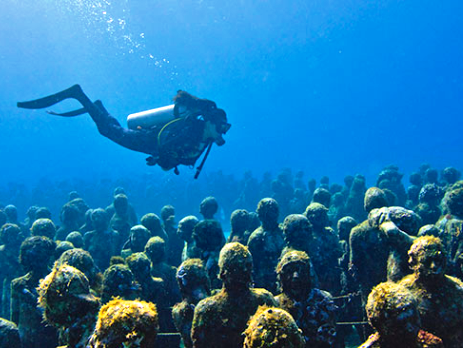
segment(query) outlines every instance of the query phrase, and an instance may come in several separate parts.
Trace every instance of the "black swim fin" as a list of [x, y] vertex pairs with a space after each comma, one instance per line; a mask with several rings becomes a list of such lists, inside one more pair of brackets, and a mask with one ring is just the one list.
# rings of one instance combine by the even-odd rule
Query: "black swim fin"
[[49, 110], [45, 111], [49, 114], [57, 116], [69, 117], [73, 117], [81, 115], [88, 112], [87, 111], [85, 108], [80, 108], [82, 109], [79, 109], [63, 113], [59, 113]]
[[[17, 105], [19, 108], [32, 109], [42, 109], [56, 104], [66, 99], [72, 98], [76, 98], [80, 94], [84, 94], [79, 84], [77, 84], [67, 89], [52, 95], [42, 98], [30, 101], [22, 102], [18, 102]], [[68, 115], [71, 116], [76, 116], [74, 115]]]

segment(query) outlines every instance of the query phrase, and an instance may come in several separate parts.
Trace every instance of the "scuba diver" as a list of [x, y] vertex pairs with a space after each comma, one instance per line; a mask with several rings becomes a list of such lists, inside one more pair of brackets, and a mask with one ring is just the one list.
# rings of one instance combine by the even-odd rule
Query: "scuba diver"
[[153, 166], [157, 164], [164, 170], [174, 169], [175, 174], [179, 174], [178, 165], [194, 166], [199, 157], [206, 151], [202, 162], [197, 168], [195, 179], [197, 179], [214, 142], [221, 147], [225, 142], [223, 136], [231, 126], [227, 121], [226, 113], [217, 107], [215, 102], [205, 99], [198, 98], [184, 91], [179, 91], [173, 99], [175, 104], [129, 115], [127, 119], [128, 128], [122, 127], [118, 121], [108, 113], [100, 100], [92, 102], [83, 91], [80, 85], [75, 85], [67, 89], [46, 97], [30, 101], [17, 103], [17, 107], [29, 109], [40, 109], [52, 106], [66, 99], [76, 99], [84, 108], [64, 113], [46, 112], [55, 116], [72, 117], [87, 113], [91, 116], [97, 126], [99, 133], [120, 145], [129, 149], [151, 155], [146, 160], [148, 165]]

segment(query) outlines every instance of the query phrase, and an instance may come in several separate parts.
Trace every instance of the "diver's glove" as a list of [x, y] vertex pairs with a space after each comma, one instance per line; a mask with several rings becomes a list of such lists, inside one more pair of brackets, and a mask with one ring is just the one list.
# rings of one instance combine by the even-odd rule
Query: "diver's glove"
[[146, 164], [149, 166], [155, 166], [158, 162], [159, 157], [150, 156], [146, 158]]

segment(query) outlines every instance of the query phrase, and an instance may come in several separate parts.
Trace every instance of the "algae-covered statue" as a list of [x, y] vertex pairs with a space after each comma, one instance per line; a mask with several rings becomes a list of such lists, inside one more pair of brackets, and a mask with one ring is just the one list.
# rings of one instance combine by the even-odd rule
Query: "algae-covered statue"
[[102, 305], [108, 303], [112, 298], [117, 297], [127, 300], [133, 300], [140, 297], [141, 292], [141, 288], [138, 283], [135, 282], [133, 274], [128, 266], [121, 264], [114, 264], [105, 270], [102, 289], [101, 301]]
[[244, 338], [242, 334], [250, 317], [255, 313], [259, 306], [265, 305], [270, 306], [276, 306], [275, 300], [271, 293], [264, 289], [251, 288], [253, 261], [253, 257], [245, 246], [239, 243], [228, 243], [222, 248], [219, 259], [220, 275], [223, 285], [221, 291], [214, 296], [201, 300], [197, 305], [195, 309], [192, 327], [193, 348], [207, 348], [212, 347], [231, 348], [242, 347]]
[[52, 240], [54, 240], [56, 232], [56, 228], [52, 220], [48, 219], [41, 218], [34, 221], [30, 229], [31, 233], [31, 236], [42, 236], [50, 238]]
[[39, 236], [27, 238], [22, 244], [20, 249], [19, 260], [27, 274], [11, 281], [11, 321], [15, 322], [18, 326], [23, 347], [34, 348], [49, 348], [56, 347], [57, 341], [57, 333], [55, 329], [42, 322], [42, 312], [37, 306], [37, 301], [39, 296], [36, 289], [39, 284], [39, 280], [45, 277], [49, 272], [49, 261], [54, 252], [56, 244], [47, 237]]
[[190, 258], [195, 258], [200, 257], [200, 250], [196, 246], [192, 236], [194, 228], [199, 221], [195, 216], [190, 215], [180, 219], [177, 230], [177, 235], [184, 241], [184, 245], [182, 253], [182, 262]]
[[105, 305], [100, 310], [96, 326], [89, 345], [90, 348], [116, 348], [125, 347], [150, 348], [154, 346], [159, 328], [158, 315], [155, 304], [142, 301], [131, 301], [115, 299]]
[[109, 222], [108, 215], [104, 209], [100, 208], [93, 210], [91, 217], [94, 230], [84, 234], [84, 249], [88, 251], [93, 257], [95, 262], [102, 272], [109, 266], [110, 262], [111, 256], [118, 254], [120, 242], [120, 236], [118, 232], [112, 230], [108, 230], [108, 226]]
[[283, 309], [272, 307], [260, 307], [249, 321], [247, 329], [244, 333], [245, 337], [243, 348], [305, 348], [305, 343], [301, 331], [290, 314]]
[[177, 280], [182, 296], [183, 300], [175, 305], [172, 310], [172, 315], [176, 329], [180, 334], [182, 338], [184, 346], [188, 348], [194, 347], [191, 338], [191, 330], [194, 312], [197, 303], [210, 295], [210, 281], [205, 267], [201, 260], [192, 258], [185, 261], [181, 264], [177, 271]]
[[441, 339], [421, 329], [420, 316], [418, 310], [418, 300], [411, 292], [402, 286], [391, 282], [385, 282], [376, 286], [369, 295], [366, 310], [369, 322], [376, 332], [370, 336], [366, 342], [362, 344], [360, 348], [442, 348], [443, 346]]
[[337, 308], [332, 299], [331, 294], [325, 291], [314, 288], [311, 281], [310, 270], [310, 260], [306, 253], [302, 251], [289, 251], [281, 259], [276, 269], [282, 293], [276, 297], [279, 306], [291, 314], [302, 331], [306, 343], [305, 347], [323, 348], [333, 347], [336, 337], [336, 315]]
[[220, 288], [222, 284], [218, 276], [219, 272], [219, 268], [218, 264], [220, 251], [224, 244], [225, 238], [220, 224], [215, 220], [203, 220], [194, 226], [192, 237], [198, 253], [198, 256], [204, 263], [210, 279], [212, 288]]
[[[17, 103], [18, 107], [29, 109], [40, 109], [52, 106], [66, 99], [75, 99], [82, 105], [82, 109], [64, 113], [57, 113], [49, 111], [50, 114], [59, 116], [72, 117], [87, 113], [91, 116], [101, 134], [116, 143], [131, 150], [148, 154], [147, 165], [158, 165], [165, 170], [174, 169], [178, 173], [177, 165], [193, 166], [204, 151], [209, 152], [213, 143], [222, 146], [225, 142], [223, 136], [230, 128], [225, 112], [217, 107], [215, 102], [205, 99], [198, 98], [184, 91], [179, 91], [175, 97], [173, 105], [129, 115], [128, 120], [128, 129], [122, 127], [116, 118], [112, 117], [99, 100], [92, 102], [83, 91], [79, 85], [75, 85], [65, 90], [43, 98], [31, 101]], [[198, 175], [203, 164], [198, 167]]]
[[0, 277], [1, 301], [1, 317], [10, 318], [10, 306], [11, 280], [17, 277], [21, 276], [22, 272], [18, 260], [21, 244], [23, 240], [21, 229], [17, 224], [7, 223], [0, 228]]
[[96, 320], [99, 304], [98, 298], [91, 294], [89, 282], [83, 272], [66, 264], [54, 268], [52, 272], [40, 282], [38, 289], [39, 297], [39, 306], [43, 311], [44, 320], [49, 324], [54, 326], [59, 330], [59, 334], [60, 345], [65, 345], [66, 348], [85, 348], [89, 337], [92, 333]]
[[142, 225], [134, 225], [130, 230], [129, 239], [125, 244], [121, 253], [122, 257], [126, 258], [134, 253], [143, 252], [146, 244], [151, 237], [151, 233], [147, 228]]
[[309, 254], [315, 270], [314, 274], [317, 274], [320, 288], [325, 289], [337, 295], [341, 292], [341, 270], [339, 266], [339, 259], [342, 255], [341, 245], [337, 235], [329, 225], [328, 213], [328, 209], [322, 204], [314, 202], [307, 207], [304, 214], [312, 226], [311, 239], [309, 243]]
[[264, 198], [258, 204], [257, 213], [262, 224], [262, 226], [256, 229], [250, 236], [248, 242], [249, 250], [253, 256], [255, 271], [254, 278], [256, 287], [261, 287], [267, 289], [273, 293], [276, 293], [276, 278], [275, 269], [285, 244], [282, 230], [278, 223], [279, 213], [279, 206], [277, 201], [272, 198]]
[[433, 236], [424, 236], [416, 239], [409, 250], [409, 263], [414, 273], [403, 278], [400, 283], [408, 289], [417, 297], [419, 302], [418, 307], [422, 321], [422, 328], [442, 338], [445, 347], [450, 348], [461, 347], [463, 340], [463, 283], [458, 279], [445, 274], [446, 268], [446, 259], [445, 250], [440, 240]]

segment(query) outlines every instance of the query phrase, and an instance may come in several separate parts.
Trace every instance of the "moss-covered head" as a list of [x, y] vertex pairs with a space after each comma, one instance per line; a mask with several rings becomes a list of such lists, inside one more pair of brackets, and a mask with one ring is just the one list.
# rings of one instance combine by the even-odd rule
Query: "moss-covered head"
[[94, 209], [91, 214], [91, 216], [92, 224], [96, 231], [103, 231], [107, 230], [109, 223], [109, 218], [108, 214], [104, 209], [100, 208], [96, 209]]
[[180, 220], [178, 225], [177, 232], [178, 236], [183, 240], [187, 241], [187, 242], [191, 241], [194, 228], [199, 221], [195, 216], [191, 215], [185, 217]]
[[141, 225], [145, 227], [151, 232], [152, 236], [160, 235], [164, 234], [163, 228], [162, 227], [161, 220], [156, 214], [152, 213], [148, 213], [143, 216], [140, 221]]
[[42, 271], [47, 269], [49, 261], [55, 250], [56, 246], [55, 242], [46, 237], [40, 236], [28, 237], [21, 245], [19, 257], [19, 262], [24, 268], [27, 272], [32, 271]]
[[418, 278], [424, 280], [433, 280], [444, 276], [446, 268], [446, 255], [445, 250], [441, 241], [439, 238], [432, 236], [424, 236], [416, 239], [412, 245], [408, 252], [409, 258], [409, 264]]
[[66, 264], [75, 268], [79, 270], [84, 273], [89, 280], [92, 285], [95, 280], [95, 278], [99, 271], [92, 257], [89, 252], [79, 248], [74, 248], [64, 252], [57, 261], [57, 267], [61, 266]]
[[384, 191], [381, 189], [377, 187], [371, 187], [365, 192], [364, 201], [364, 209], [368, 214], [371, 210], [388, 206], [388, 202], [387, 197]]
[[248, 227], [249, 221], [249, 214], [247, 210], [242, 209], [238, 209], [233, 211], [230, 218], [231, 228], [233, 232], [234, 233], [240, 235], [246, 231]]
[[134, 278], [132, 273], [128, 266], [120, 264], [116, 264], [109, 267], [104, 273], [102, 302], [105, 303], [109, 301], [113, 297], [120, 297], [128, 299], [131, 299], [135, 292], [134, 292], [137, 288], [134, 282]]
[[283, 223], [283, 231], [285, 240], [288, 245], [299, 245], [306, 244], [309, 240], [311, 236], [312, 232], [312, 226], [308, 219], [304, 215], [300, 214], [291, 214], [286, 217]]
[[74, 246], [76, 248], [83, 248], [84, 244], [84, 242], [83, 237], [81, 233], [77, 231], [75, 231], [70, 233], [69, 233], [66, 238], [66, 241], [71, 242]]
[[174, 206], [170, 205], [166, 205], [162, 207], [161, 212], [161, 218], [165, 223], [170, 217], [175, 216], [175, 210]]
[[328, 208], [323, 205], [319, 203], [311, 203], [306, 209], [304, 214], [310, 222], [315, 229], [318, 229], [323, 228], [329, 225], [328, 210]]
[[165, 260], [166, 254], [166, 247], [164, 239], [161, 238], [157, 236], [156, 236], [149, 239], [145, 246], [145, 250], [144, 251], [152, 263], [156, 264]]
[[150, 277], [150, 261], [148, 257], [145, 253], [139, 252], [131, 255], [127, 257], [126, 262], [128, 266], [134, 275], [135, 279], [143, 279], [143, 277]]
[[114, 196], [113, 206], [114, 205], [115, 212], [120, 215], [123, 215], [127, 213], [129, 204], [128, 201], [128, 197], [124, 194], [121, 193]]
[[22, 233], [20, 228], [18, 225], [11, 223], [7, 223], [3, 225], [2, 226], [0, 230], [0, 240], [2, 244], [10, 246], [19, 246], [21, 243], [23, 239]]
[[227, 243], [220, 252], [219, 260], [218, 264], [220, 269], [219, 276], [226, 288], [241, 287], [245, 287], [249, 286], [252, 280], [253, 261], [252, 256], [247, 247], [240, 243], [234, 242], [232, 243]]
[[356, 220], [352, 217], [348, 216], [345, 216], [338, 221], [337, 225], [337, 229], [340, 241], [341, 240], [349, 241], [349, 238], [351, 230], [358, 224]]
[[131, 227], [129, 236], [130, 240], [131, 248], [133, 252], [140, 252], [144, 250], [146, 244], [150, 238], [151, 237], [151, 233], [147, 228], [142, 225], [136, 225], [132, 227]]
[[329, 208], [331, 201], [331, 194], [329, 190], [325, 188], [321, 187], [319, 187], [314, 191], [312, 199], [312, 202], [320, 203], [321, 204], [328, 208]]
[[279, 308], [259, 307], [255, 314], [251, 318], [248, 323], [248, 326], [244, 333], [245, 339], [243, 347], [248, 348], [301, 348], [305, 347], [305, 341], [299, 328], [291, 315], [284, 310]]
[[446, 209], [449, 214], [454, 215], [460, 218], [463, 218], [463, 188], [458, 188], [450, 191], [446, 194], [444, 200], [444, 204]]
[[284, 254], [277, 265], [276, 270], [277, 275], [280, 286], [282, 292], [294, 297], [302, 297], [310, 291], [311, 287], [310, 268], [311, 266], [309, 257], [304, 251], [291, 250]]
[[368, 297], [368, 301], [366, 306], [366, 310], [369, 322], [378, 332], [380, 336], [386, 339], [397, 338], [406, 340], [415, 338], [420, 328], [420, 320], [417, 307], [418, 302], [415, 296], [408, 290], [404, 287], [398, 284], [390, 282], [385, 282], [374, 287]]
[[213, 219], [214, 215], [217, 213], [218, 209], [218, 203], [215, 197], [209, 196], [202, 200], [200, 204], [200, 208], [199, 212], [203, 215], [204, 219]]
[[39, 296], [38, 302], [40, 308], [44, 309], [44, 319], [49, 323], [57, 327], [68, 327], [75, 323], [77, 319], [86, 316], [90, 311], [96, 314], [99, 304], [98, 299], [90, 294], [90, 289], [88, 280], [82, 271], [63, 263], [60, 267], [55, 267], [51, 273], [41, 281], [37, 289]]
[[267, 227], [273, 227], [278, 224], [279, 212], [279, 207], [278, 203], [275, 199], [271, 198], [265, 198], [260, 200], [257, 207], [256, 211], [261, 222], [265, 229]]
[[154, 346], [155, 341], [159, 327], [158, 313], [155, 304], [142, 301], [129, 301], [118, 299], [114, 299], [102, 307], [99, 313], [97, 322], [92, 340], [95, 348], [148, 348]]
[[203, 263], [200, 259], [188, 259], [181, 264], [177, 270], [176, 277], [182, 296], [190, 301], [196, 303], [200, 300], [210, 295], [210, 280], [206, 269]]
[[55, 236], [56, 232], [56, 228], [52, 220], [48, 219], [36, 219], [32, 225], [31, 230], [31, 235], [34, 236], [44, 236], [49, 238], [53, 240]]
[[215, 220], [204, 220], [195, 225], [193, 232], [192, 237], [196, 244], [196, 246], [204, 251], [215, 251], [219, 249], [222, 245], [224, 238], [223, 232], [220, 224]]

